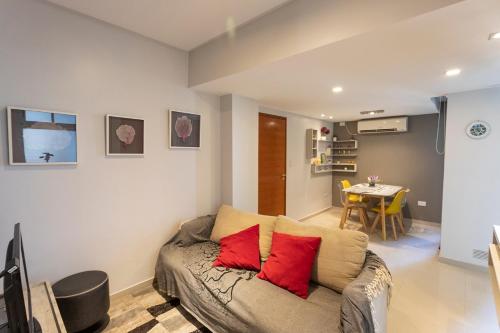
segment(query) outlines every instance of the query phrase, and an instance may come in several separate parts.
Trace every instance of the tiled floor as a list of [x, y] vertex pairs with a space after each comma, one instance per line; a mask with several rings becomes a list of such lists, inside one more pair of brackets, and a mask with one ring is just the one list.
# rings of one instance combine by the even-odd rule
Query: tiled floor
[[[369, 248], [385, 260], [393, 276], [394, 284], [393, 294], [389, 310], [388, 325], [388, 333], [488, 333], [499, 332], [488, 273], [480, 269], [474, 270], [443, 263], [438, 261], [438, 250], [440, 238], [440, 227], [428, 224], [415, 223], [406, 235], [401, 237], [396, 242], [392, 238], [392, 231], [388, 231], [389, 239], [383, 242], [378, 234], [370, 235], [370, 241]], [[328, 211], [310, 218], [306, 222], [333, 227], [339, 227], [341, 209], [333, 208]], [[349, 222], [348, 228], [357, 229], [362, 226], [358, 223]], [[352, 220], [357, 219], [354, 212]], [[404, 224], [409, 228], [408, 221]]]
[[104, 332], [107, 333], [144, 333], [148, 332], [153, 333], [210, 333], [201, 324], [180, 306], [178, 300], [174, 299], [169, 300], [168, 302], [153, 289], [151, 285], [117, 297], [112, 297], [110, 310], [108, 313], [110, 317], [110, 321]]

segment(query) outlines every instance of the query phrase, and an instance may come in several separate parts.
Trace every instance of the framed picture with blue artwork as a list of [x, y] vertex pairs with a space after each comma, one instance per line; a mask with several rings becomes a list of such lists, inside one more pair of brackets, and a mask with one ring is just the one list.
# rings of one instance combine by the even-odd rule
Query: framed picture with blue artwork
[[52, 165], [77, 164], [77, 115], [75, 114], [22, 107], [7, 107], [7, 115], [9, 155], [9, 164], [14, 165]]
[[201, 115], [192, 113], [170, 110], [169, 115], [169, 144], [170, 148], [178, 148], [199, 149], [201, 145]]
[[106, 155], [111, 156], [144, 156], [144, 121], [143, 119], [111, 115], [107, 114], [106, 117]]

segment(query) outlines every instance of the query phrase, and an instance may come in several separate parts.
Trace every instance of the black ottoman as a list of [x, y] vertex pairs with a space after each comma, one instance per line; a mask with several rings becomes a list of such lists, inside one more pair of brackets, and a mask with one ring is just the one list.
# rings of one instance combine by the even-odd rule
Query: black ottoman
[[99, 332], [103, 330], [109, 322], [108, 312], [110, 305], [108, 277], [106, 273], [101, 271], [85, 271], [67, 277], [59, 281], [52, 286], [53, 292], [57, 302], [63, 320], [67, 331], [71, 333], [83, 331], [88, 332]]

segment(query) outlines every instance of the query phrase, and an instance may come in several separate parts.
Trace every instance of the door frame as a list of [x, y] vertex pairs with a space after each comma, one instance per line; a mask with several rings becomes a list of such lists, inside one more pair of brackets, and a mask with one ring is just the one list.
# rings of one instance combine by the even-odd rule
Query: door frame
[[288, 136], [287, 137], [288, 131], [288, 124], [287, 117], [261, 112], [259, 112], [258, 115], [258, 156], [258, 162], [257, 160], [258, 168], [258, 182], [257, 186], [258, 200], [258, 205], [257, 209], [259, 213], [260, 191], [259, 192], [260, 183], [260, 126], [260, 117], [268, 117], [277, 119], [284, 120], [285, 124], [285, 139], [284, 160], [285, 171], [284, 192], [284, 208], [283, 206], [284, 214], [282, 215], [286, 215], [287, 209], [287, 182], [288, 178], [287, 151], [288, 146], [287, 142]]

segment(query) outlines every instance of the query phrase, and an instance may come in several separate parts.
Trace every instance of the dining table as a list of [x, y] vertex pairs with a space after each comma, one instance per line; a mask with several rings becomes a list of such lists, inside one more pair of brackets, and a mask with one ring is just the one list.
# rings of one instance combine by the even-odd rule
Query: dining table
[[340, 229], [343, 229], [347, 219], [349, 204], [349, 194], [355, 194], [360, 196], [360, 200], [363, 198], [372, 198], [380, 200], [380, 209], [382, 233], [382, 239], [385, 241], [387, 237], [386, 234], [385, 213], [386, 207], [385, 208], [386, 199], [393, 197], [404, 188], [402, 186], [383, 184], [376, 184], [373, 186], [371, 186], [367, 183], [360, 183], [344, 189], [345, 195], [342, 214], [341, 216]]

